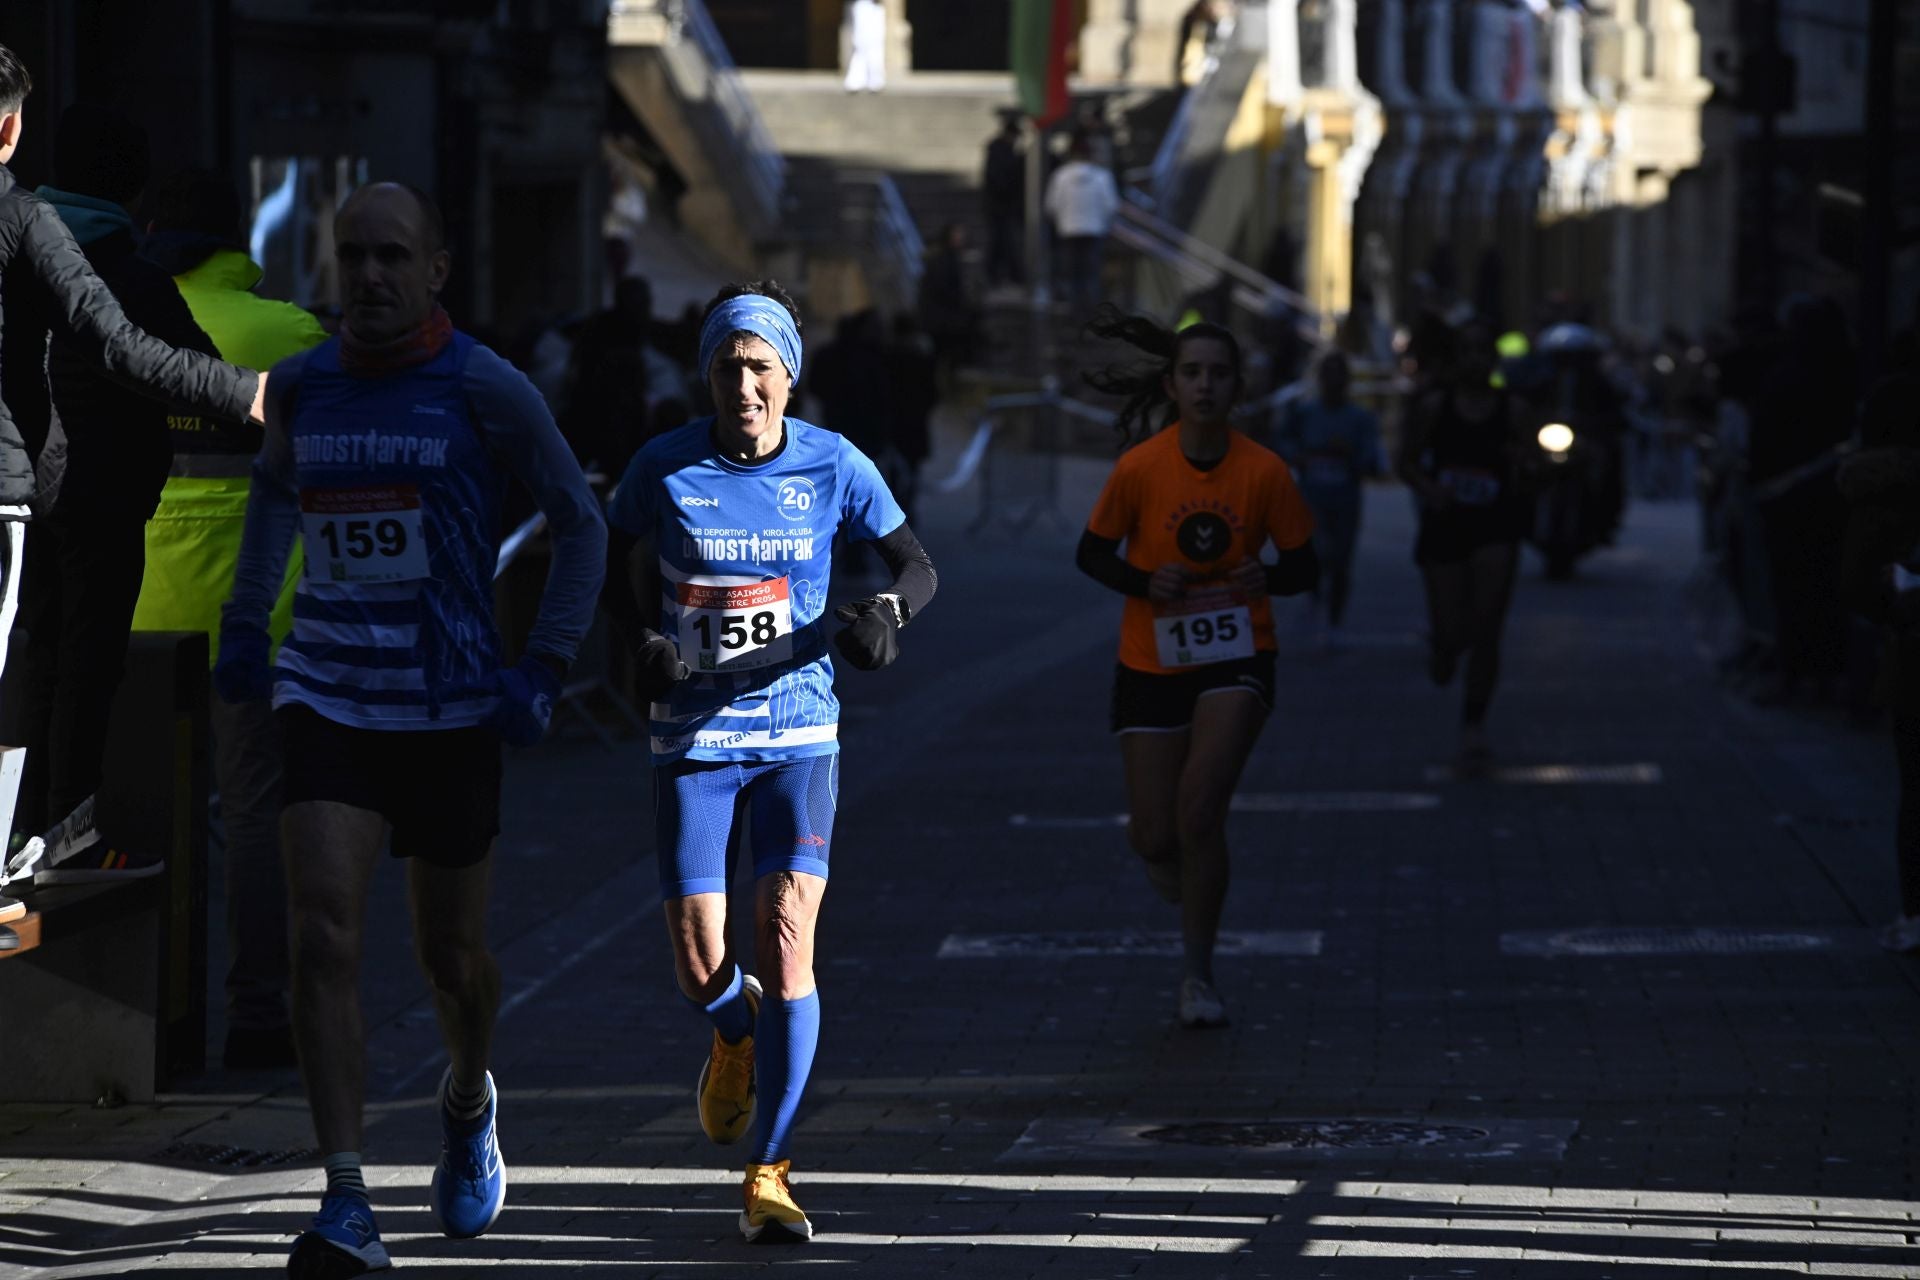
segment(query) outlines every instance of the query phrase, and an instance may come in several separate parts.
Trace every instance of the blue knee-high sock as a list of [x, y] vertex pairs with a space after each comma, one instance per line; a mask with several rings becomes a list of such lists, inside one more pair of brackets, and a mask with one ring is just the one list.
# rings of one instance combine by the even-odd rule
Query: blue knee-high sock
[[688, 1003], [708, 1016], [723, 1039], [733, 1044], [754, 1032], [752, 1009], [745, 995], [743, 974], [736, 964], [730, 983], [725, 991], [710, 1004], [682, 995]]
[[790, 1136], [815, 1055], [821, 1021], [818, 990], [795, 1000], [783, 1000], [767, 997], [762, 1001], [756, 1034], [755, 1059], [758, 1101], [758, 1163], [772, 1163], [786, 1158]]

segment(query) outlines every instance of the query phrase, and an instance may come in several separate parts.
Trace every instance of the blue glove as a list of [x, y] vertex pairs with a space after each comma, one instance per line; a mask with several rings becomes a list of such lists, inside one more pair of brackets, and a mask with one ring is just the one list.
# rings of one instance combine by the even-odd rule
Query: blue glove
[[528, 654], [513, 667], [500, 671], [496, 678], [497, 705], [490, 722], [508, 745], [519, 747], [535, 745], [543, 738], [550, 724], [555, 702], [562, 692], [560, 678], [541, 658]]
[[223, 701], [233, 704], [270, 699], [273, 691], [273, 678], [270, 663], [271, 642], [266, 631], [256, 626], [240, 624], [224, 626], [220, 634], [219, 655], [212, 674], [214, 688]]

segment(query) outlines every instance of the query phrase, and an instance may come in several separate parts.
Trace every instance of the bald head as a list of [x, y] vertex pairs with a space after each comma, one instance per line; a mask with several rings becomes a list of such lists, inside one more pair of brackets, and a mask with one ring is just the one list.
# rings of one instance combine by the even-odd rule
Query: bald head
[[418, 189], [399, 183], [373, 183], [355, 190], [342, 205], [335, 217], [335, 254], [341, 273], [344, 321], [357, 339], [369, 343], [389, 341], [415, 329], [430, 316], [451, 264], [444, 243], [444, 224], [435, 203]]

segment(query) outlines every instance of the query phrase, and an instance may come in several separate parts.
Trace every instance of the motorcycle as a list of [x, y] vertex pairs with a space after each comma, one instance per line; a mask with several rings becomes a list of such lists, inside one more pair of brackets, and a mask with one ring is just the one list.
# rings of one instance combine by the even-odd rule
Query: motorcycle
[[1580, 558], [1613, 540], [1624, 513], [1623, 418], [1617, 398], [1599, 374], [1598, 362], [1605, 340], [1582, 325], [1558, 325], [1544, 333], [1538, 349], [1545, 362], [1534, 403], [1543, 406], [1535, 443], [1539, 451], [1532, 469], [1536, 493], [1533, 525], [1528, 540], [1542, 553], [1549, 580], [1569, 580]]
[[1549, 421], [1539, 428], [1536, 439], [1541, 464], [1537, 467], [1534, 519], [1528, 539], [1543, 555], [1548, 579], [1562, 581], [1571, 578], [1579, 558], [1611, 540], [1618, 521], [1607, 495], [1609, 473], [1616, 471], [1617, 444], [1604, 440], [1600, 431], [1580, 430], [1566, 421]]

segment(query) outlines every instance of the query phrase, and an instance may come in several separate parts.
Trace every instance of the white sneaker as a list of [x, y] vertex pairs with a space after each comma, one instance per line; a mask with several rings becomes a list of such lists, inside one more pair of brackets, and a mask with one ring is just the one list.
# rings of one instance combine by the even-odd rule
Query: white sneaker
[[0, 866], [0, 890], [12, 883], [32, 880], [35, 867], [45, 852], [45, 843], [43, 837], [33, 837]]
[[1920, 951], [1920, 915], [1900, 917], [1877, 933], [1878, 944], [1890, 952], [1908, 954]]
[[1230, 1023], [1223, 1003], [1214, 987], [1207, 981], [1194, 977], [1188, 977], [1183, 981], [1180, 992], [1179, 1011], [1179, 1022], [1185, 1028], [1205, 1028], [1224, 1027]]

